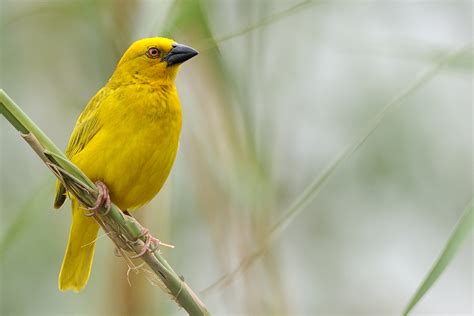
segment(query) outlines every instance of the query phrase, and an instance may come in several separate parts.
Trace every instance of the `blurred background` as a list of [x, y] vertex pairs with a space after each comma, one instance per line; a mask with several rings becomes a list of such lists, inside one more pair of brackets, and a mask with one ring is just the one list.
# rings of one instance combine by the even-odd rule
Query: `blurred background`
[[[160, 195], [135, 215], [161, 240], [176, 245], [176, 250], [162, 249], [166, 259], [182, 275], [215, 315], [399, 315], [429, 270], [473, 194], [472, 46], [438, 68], [446, 56], [471, 44], [473, 14], [472, 1], [314, 1], [186, 0], [120, 1], [64, 0], [48, 1], [2, 0], [0, 8], [1, 86], [61, 148], [65, 148], [76, 119], [90, 98], [106, 83], [123, 51], [138, 38], [164, 35], [196, 48], [202, 53], [183, 66], [177, 80], [183, 111], [183, 127], [179, 154], [170, 177]], [[131, 273], [128, 285], [126, 262], [114, 256], [112, 242], [100, 237], [89, 285], [81, 294], [58, 292], [57, 277], [66, 245], [70, 221], [69, 204], [58, 211], [52, 209], [54, 178], [9, 124], [1, 118], [1, 156], [0, 315], [184, 315], [160, 289], [150, 284], [144, 274]], [[415, 309], [415, 314], [470, 315], [473, 311], [473, 241], [471, 236], [431, 290]], [[378, 113], [395, 99], [395, 106], [383, 115], [379, 126], [364, 143], [342, 161], [318, 190], [311, 186], [371, 125]], [[263, 243], [265, 251], [253, 256], [237, 274], [228, 274]], [[224, 275], [225, 281], [201, 293]], [[301, 207], [291, 207], [300, 198]], [[284, 217], [291, 210], [295, 216]]]

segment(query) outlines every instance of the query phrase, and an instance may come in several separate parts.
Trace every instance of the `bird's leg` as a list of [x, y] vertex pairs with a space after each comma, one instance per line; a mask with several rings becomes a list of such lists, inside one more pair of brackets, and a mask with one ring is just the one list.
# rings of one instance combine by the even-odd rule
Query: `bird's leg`
[[98, 195], [95, 203], [93, 207], [88, 208], [86, 209], [93, 212], [89, 214], [85, 214], [88, 216], [98, 215], [98, 210], [102, 207], [104, 207], [106, 211], [102, 214], [100, 215], [107, 215], [109, 212], [111, 208], [111, 202], [108, 188], [107, 187], [104, 183], [100, 181], [96, 181], [95, 184], [98, 190]]

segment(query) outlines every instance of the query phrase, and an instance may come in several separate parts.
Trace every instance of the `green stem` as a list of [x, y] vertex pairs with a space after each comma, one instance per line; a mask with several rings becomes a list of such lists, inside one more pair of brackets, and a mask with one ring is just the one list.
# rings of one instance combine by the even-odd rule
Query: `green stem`
[[60, 155], [65, 156], [62, 152], [47, 136], [22, 110], [5, 92], [3, 89], [0, 89], [0, 102], [2, 105], [0, 111], [13, 126], [19, 131], [24, 134], [26, 134], [30, 132], [35, 135], [35, 136], [43, 146], [45, 148]]
[[[98, 192], [95, 185], [78, 167], [74, 165], [52, 141], [21, 109], [4, 91], [0, 89], [0, 112], [22, 135], [27, 142], [55, 175], [65, 186], [74, 197], [87, 207], [93, 207]], [[188, 285], [176, 273], [160, 254], [158, 249], [153, 252], [147, 251], [141, 258], [152, 270], [163, 283], [175, 301], [187, 311], [189, 315], [210, 315], [206, 307]], [[100, 215], [94, 216], [111, 240], [118, 246], [126, 250], [132, 250], [139, 255], [145, 247], [146, 237], [142, 235], [143, 227], [133, 218], [127, 216], [113, 203], [110, 210], [106, 215], [104, 209], [100, 209]]]

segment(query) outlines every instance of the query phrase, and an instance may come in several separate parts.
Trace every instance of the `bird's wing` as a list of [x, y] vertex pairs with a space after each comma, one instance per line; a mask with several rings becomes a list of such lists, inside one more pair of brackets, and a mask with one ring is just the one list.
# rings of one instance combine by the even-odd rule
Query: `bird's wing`
[[[93, 97], [79, 117], [71, 136], [65, 152], [67, 157], [71, 158], [81, 152], [84, 148], [97, 133], [100, 129], [102, 125], [99, 120], [98, 112], [99, 112], [101, 103], [107, 95], [107, 88], [103, 88]], [[56, 195], [54, 203], [54, 208], [59, 208], [64, 202], [66, 198], [66, 191], [63, 185], [57, 180], [56, 191]]]

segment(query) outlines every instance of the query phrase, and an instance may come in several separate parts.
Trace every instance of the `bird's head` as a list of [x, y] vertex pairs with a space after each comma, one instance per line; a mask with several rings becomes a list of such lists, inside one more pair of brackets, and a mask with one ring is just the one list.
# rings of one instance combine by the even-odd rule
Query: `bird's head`
[[147, 38], [136, 41], [126, 51], [119, 62], [111, 80], [125, 81], [134, 80], [145, 82], [167, 84], [173, 83], [180, 65], [184, 62], [197, 55], [199, 53], [191, 47], [177, 43], [171, 39], [156, 37], [154, 38]]

